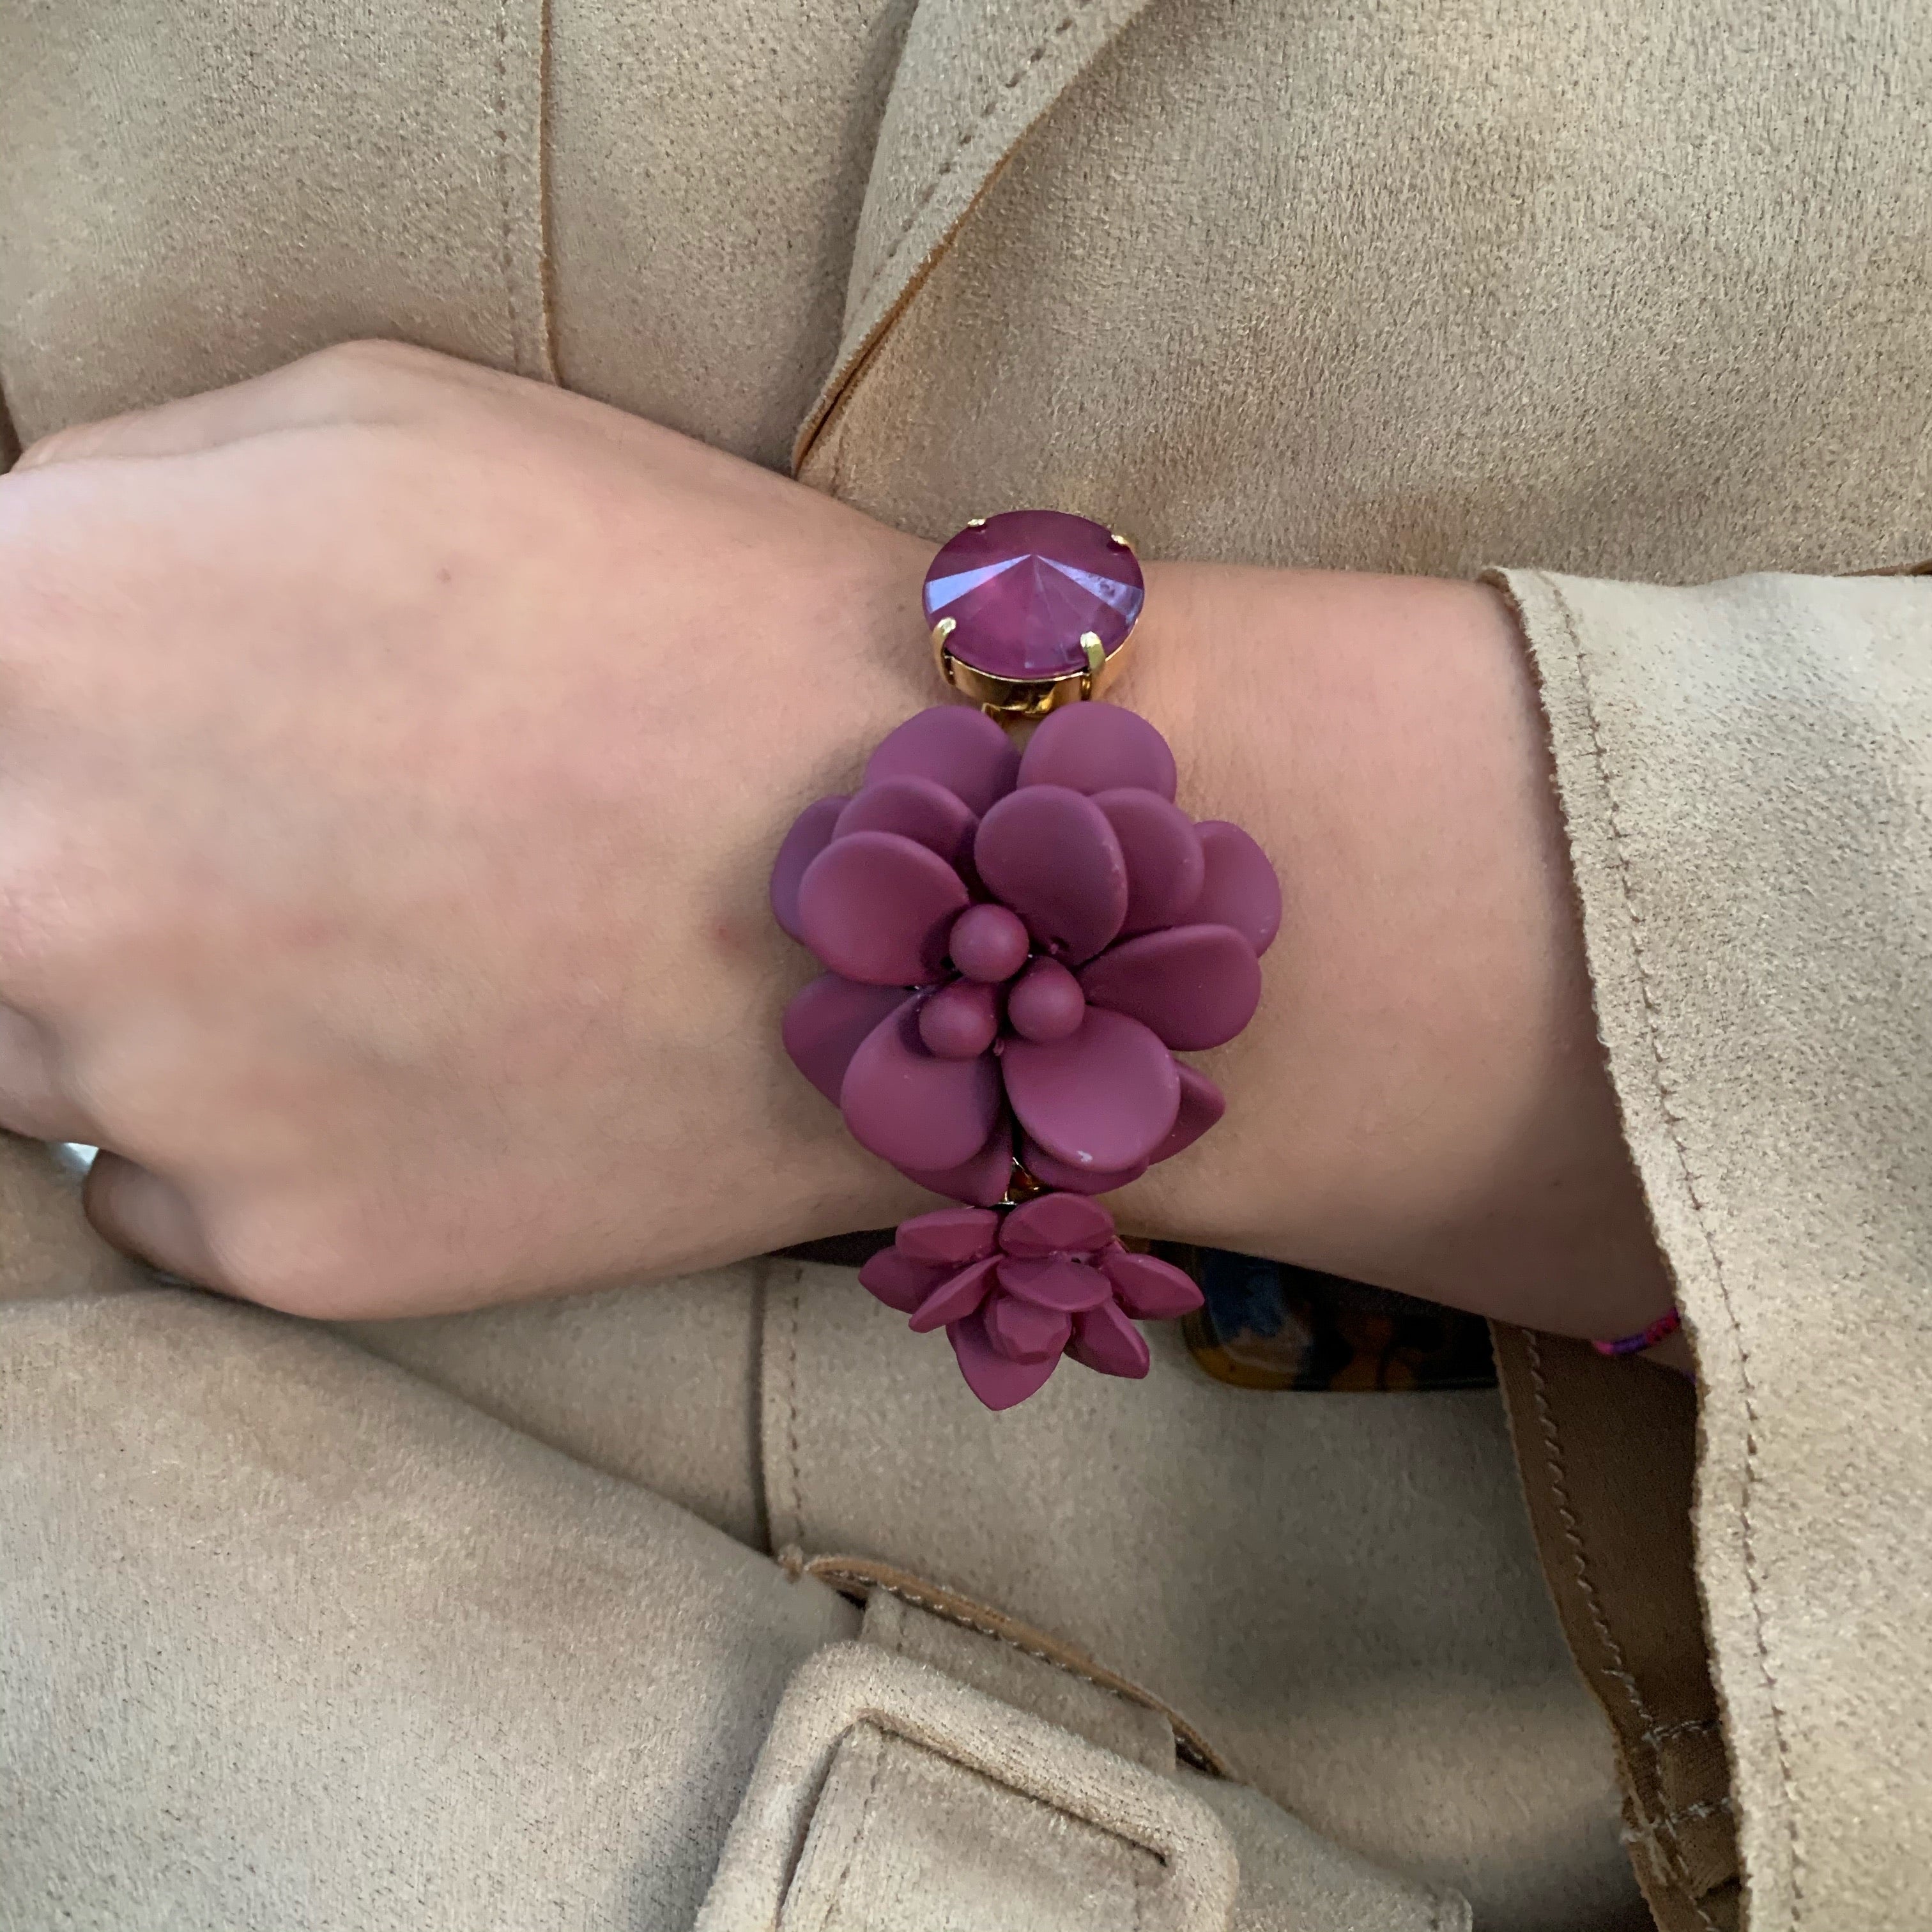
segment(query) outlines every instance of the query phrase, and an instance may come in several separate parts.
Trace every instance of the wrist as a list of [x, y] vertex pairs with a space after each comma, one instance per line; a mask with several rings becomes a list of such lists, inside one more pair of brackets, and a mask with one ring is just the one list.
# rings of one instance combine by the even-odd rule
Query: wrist
[[[861, 1228], [883, 1228], [932, 1204], [932, 1198], [854, 1141], [842, 1119], [773, 1048], [787, 1004], [820, 969], [772, 920], [767, 898], [773, 850], [793, 818], [814, 798], [855, 790], [872, 748], [908, 715], [938, 700], [919, 612], [919, 590], [932, 548], [814, 495], [806, 499], [816, 540], [809, 569], [791, 580], [802, 584], [796, 625], [767, 638], [740, 715], [743, 770], [760, 778], [745, 790], [750, 813], [734, 836], [734, 916], [712, 934], [713, 969], [742, 971], [741, 1037], [768, 1060], [770, 1133], [748, 1122], [741, 1173], [769, 1204], [760, 1245], [770, 1250]], [[818, 659], [800, 651], [799, 636], [836, 638], [838, 655]]]
[[1155, 1234], [1261, 1252], [1544, 1327], [1603, 1334], [1642, 1327], [1670, 1298], [1622, 1138], [1599, 1046], [1541, 718], [1526, 651], [1503, 599], [1483, 585], [1432, 580], [1173, 565], [1154, 570], [1138, 660], [1118, 694], [1183, 746], [1181, 805], [1196, 818], [1238, 818], [1276, 862], [1288, 908], [1280, 938], [1264, 962], [1264, 996], [1246, 1032], [1199, 1064], [1228, 1095], [1228, 1116], [1212, 1136], [1120, 1195], [1122, 1220]]

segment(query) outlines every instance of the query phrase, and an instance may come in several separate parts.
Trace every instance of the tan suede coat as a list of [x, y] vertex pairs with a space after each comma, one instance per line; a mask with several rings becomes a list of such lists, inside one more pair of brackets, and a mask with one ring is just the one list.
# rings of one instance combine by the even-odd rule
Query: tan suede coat
[[991, 1418], [842, 1270], [759, 1262], [698, 1280], [465, 1318], [331, 1332], [145, 1285], [88, 1243], [65, 1186], [36, 1149], [0, 1147], [0, 1927], [1064, 1927], [1360, 1928], [1640, 1926], [1684, 1928], [1919, 1928], [1932, 1918], [1932, 580], [1868, 574], [1932, 556], [1932, 21], [1912, 0], [1256, 4], [1256, 0], [0, 0], [0, 383], [19, 436], [227, 382], [350, 336], [394, 335], [578, 388], [728, 446], [934, 536], [992, 507], [1043, 502], [1114, 518], [1157, 554], [1499, 577], [1540, 674], [1612, 1076], [1702, 1370], [1700, 1392], [1542, 1336], [1498, 1336], [1508, 1398], [1258, 1396], [1206, 1382], [1169, 1336], [1137, 1388], [1063, 1376], [1024, 1411]]

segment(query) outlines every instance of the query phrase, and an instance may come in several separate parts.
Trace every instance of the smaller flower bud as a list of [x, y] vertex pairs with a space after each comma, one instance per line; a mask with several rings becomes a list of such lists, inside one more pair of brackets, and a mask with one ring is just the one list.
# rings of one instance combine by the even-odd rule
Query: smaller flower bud
[[1024, 923], [1010, 910], [998, 904], [983, 904], [971, 906], [961, 914], [951, 928], [947, 946], [952, 964], [967, 979], [990, 985], [1000, 983], [1016, 975], [1027, 962], [1030, 941]]
[[1079, 1029], [1086, 1010], [1085, 996], [1073, 974], [1055, 960], [1035, 959], [1012, 988], [1008, 1000], [1009, 1018], [1013, 1029], [1025, 1038], [1040, 1043], [1067, 1039]]

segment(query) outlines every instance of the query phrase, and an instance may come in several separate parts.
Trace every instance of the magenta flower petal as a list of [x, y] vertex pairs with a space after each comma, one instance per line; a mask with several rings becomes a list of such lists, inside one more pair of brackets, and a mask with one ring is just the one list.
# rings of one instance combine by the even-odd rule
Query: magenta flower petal
[[910, 1325], [914, 1331], [924, 1334], [967, 1317], [978, 1310], [992, 1288], [998, 1258], [996, 1256], [975, 1261], [941, 1281], [911, 1314]]
[[1098, 1251], [1116, 1239], [1116, 1228], [1112, 1214], [1090, 1200], [1059, 1194], [1046, 1194], [1012, 1210], [998, 1229], [998, 1244], [1008, 1254], [1018, 1257], [1040, 1257], [1071, 1251]]
[[985, 1146], [968, 1162], [944, 1170], [921, 1170], [902, 1166], [900, 1171], [916, 1184], [939, 1194], [982, 1207], [992, 1207], [1004, 1199], [1011, 1180], [1012, 1162], [1011, 1122], [1003, 1110]]
[[1184, 1270], [1153, 1256], [1122, 1250], [1103, 1257], [1101, 1265], [1112, 1286], [1117, 1300], [1127, 1314], [1138, 1319], [1172, 1319], [1201, 1306], [1204, 1298], [1200, 1288]]
[[866, 985], [827, 973], [802, 987], [787, 1006], [782, 1022], [782, 1040], [788, 1054], [808, 1079], [836, 1105], [845, 1072], [860, 1044], [894, 1010], [911, 998], [903, 987]]
[[[1166, 1160], [1185, 1150], [1218, 1122], [1226, 1112], [1226, 1101], [1216, 1084], [1190, 1066], [1177, 1062], [1180, 1082], [1180, 1106], [1174, 1128], [1150, 1156], [1150, 1163]], [[1036, 1173], [1036, 1178], [1045, 1180], [1047, 1177]]]
[[[1143, 1161], [1124, 1170], [1082, 1170], [1057, 1160], [1030, 1138], [1022, 1138], [1019, 1156], [1022, 1165], [1034, 1179], [1048, 1186], [1090, 1196], [1107, 1193], [1130, 1184], [1144, 1174], [1151, 1161]], [[1180, 1068], [1184, 1080], [1189, 1070]]]
[[1023, 919], [1037, 945], [1078, 963], [1100, 950], [1118, 933], [1128, 903], [1128, 878], [1120, 844], [1106, 817], [1090, 800], [1061, 787], [1037, 786], [1012, 794], [994, 807], [982, 820], [974, 844], [974, 864], [986, 888]]
[[1229, 926], [1190, 924], [1125, 940], [1088, 964], [1079, 976], [1090, 1004], [1128, 1015], [1150, 1028], [1170, 1049], [1193, 1050], [1220, 1046], [1239, 1034], [1252, 1016], [1260, 998], [1261, 977], [1258, 959], [1248, 941]]
[[948, 1327], [947, 1334], [964, 1378], [972, 1392], [986, 1407], [996, 1412], [1010, 1408], [1036, 1393], [1050, 1378], [1061, 1357], [1054, 1354], [1036, 1363], [1018, 1364], [994, 1350], [986, 1332], [984, 1313], [978, 1312]]
[[1001, 1111], [998, 1066], [991, 1056], [964, 1061], [940, 1059], [929, 1054], [919, 1038], [915, 1002], [909, 1000], [870, 1034], [854, 1054], [842, 1087], [839, 1102], [849, 1130], [868, 1150], [902, 1168], [932, 1172], [960, 1166], [985, 1149]]
[[899, 1252], [919, 1262], [957, 1268], [994, 1253], [1000, 1246], [1000, 1216], [986, 1209], [964, 1207], [935, 1210], [902, 1222], [896, 1229], [895, 1245]]
[[1278, 934], [1282, 915], [1280, 884], [1271, 862], [1254, 839], [1238, 826], [1221, 821], [1206, 821], [1196, 827], [1204, 857], [1205, 876], [1201, 896], [1186, 910], [1190, 922], [1225, 924], [1242, 934], [1258, 956], [1264, 954]]
[[976, 710], [956, 705], [942, 705], [922, 710], [896, 728], [874, 750], [866, 768], [863, 782], [867, 788], [906, 776], [932, 781], [953, 793], [975, 815], [982, 815], [994, 802], [1013, 789], [1018, 769], [1019, 755], [1000, 726]]
[[1128, 1378], [1144, 1378], [1150, 1366], [1150, 1354], [1145, 1339], [1121, 1310], [1111, 1300], [1076, 1318], [1074, 1338], [1066, 1352], [1076, 1360], [1102, 1373]]
[[808, 806], [798, 815], [782, 842], [775, 860], [770, 885], [770, 902], [776, 921], [790, 938], [803, 942], [798, 911], [799, 887], [805, 872], [832, 838], [836, 823], [848, 801], [844, 794], [820, 799]]
[[1019, 764], [1018, 786], [1059, 785], [1089, 795], [1128, 787], [1149, 790], [1171, 802], [1175, 796], [1178, 773], [1172, 752], [1158, 729], [1140, 716], [1110, 704], [1078, 704], [1051, 712], [1035, 731]]
[[1129, 935], [1178, 923], [1189, 914], [1204, 883], [1206, 861], [1192, 822], [1173, 804], [1150, 790], [1126, 789], [1099, 793], [1094, 802], [1108, 819], [1122, 847], [1129, 877], [1130, 898], [1122, 932]]
[[950, 865], [956, 866], [968, 858], [978, 818], [952, 791], [927, 778], [902, 776], [870, 784], [850, 800], [837, 816], [833, 836], [842, 838], [856, 832], [869, 830], [896, 833], [926, 847]]
[[998, 1263], [999, 1285], [1007, 1294], [1060, 1313], [1072, 1313], [1099, 1305], [1112, 1296], [1111, 1284], [1099, 1269], [1084, 1259], [1059, 1256], [1035, 1258], [1007, 1257]]
[[953, 1270], [946, 1268], [914, 1262], [892, 1247], [869, 1257], [858, 1271], [860, 1284], [885, 1305], [909, 1316], [920, 1306], [935, 1287], [944, 1281]]
[[989, 1342], [996, 1352], [1015, 1362], [1032, 1363], [1058, 1356], [1063, 1352], [1072, 1333], [1072, 1318], [1034, 1304], [1003, 1295], [994, 1298], [985, 1310], [984, 1324]]
[[1180, 1105], [1180, 1075], [1171, 1054], [1156, 1036], [1136, 1018], [1091, 1006], [1079, 1032], [1066, 1040], [1042, 1044], [1015, 1038], [1004, 1042], [1000, 1059], [1008, 1098], [1025, 1132], [1048, 1154], [1078, 1170], [1102, 1172], [1124, 1169], [1144, 1161], [1174, 1126]]
[[826, 967], [849, 979], [872, 984], [908, 986], [932, 983], [944, 974], [946, 938], [952, 920], [968, 902], [967, 890], [953, 868], [927, 848], [896, 833], [865, 831], [835, 839], [814, 860], [800, 882], [797, 913], [804, 941]]

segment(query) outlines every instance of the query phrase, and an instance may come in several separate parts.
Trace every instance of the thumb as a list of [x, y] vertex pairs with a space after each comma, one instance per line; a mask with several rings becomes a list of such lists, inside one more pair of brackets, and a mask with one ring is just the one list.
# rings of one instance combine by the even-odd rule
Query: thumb
[[157, 1174], [104, 1149], [96, 1156], [83, 1185], [82, 1202], [88, 1219], [102, 1238], [121, 1252], [196, 1285], [226, 1292], [218, 1267], [203, 1235], [194, 1210], [182, 1191]]

